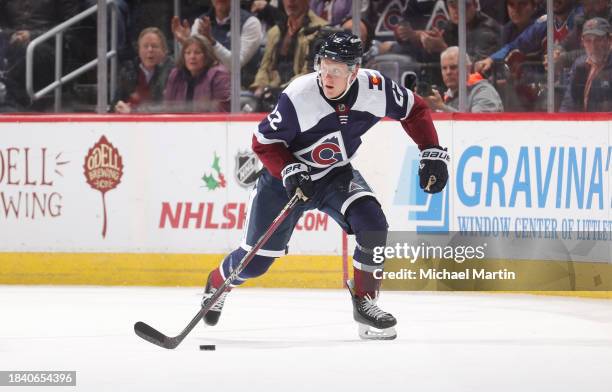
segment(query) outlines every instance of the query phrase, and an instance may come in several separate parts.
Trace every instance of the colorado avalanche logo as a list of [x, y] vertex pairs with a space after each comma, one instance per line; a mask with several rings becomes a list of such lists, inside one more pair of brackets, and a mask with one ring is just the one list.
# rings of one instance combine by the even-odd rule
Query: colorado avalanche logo
[[[389, 1], [378, 19], [378, 22], [375, 28], [375, 35], [378, 37], [390, 37], [394, 35], [394, 31], [405, 18], [404, 16], [413, 11], [408, 10], [409, 2], [412, 0], [392, 0], [394, 1]], [[425, 30], [429, 30], [434, 27], [441, 28], [446, 24], [444, 22], [449, 19], [444, 0], [437, 0], [434, 6], [429, 20], [426, 26]], [[419, 0], [415, 2], [427, 2], [431, 0]]]
[[430, 30], [435, 27], [442, 30], [444, 29], [449, 18], [444, 2], [443, 0], [438, 0], [434, 7], [430, 18], [426, 26], [426, 30]]
[[377, 25], [375, 29], [375, 36], [393, 36], [393, 32], [404, 18], [402, 16], [407, 6], [406, 4], [402, 4], [401, 0], [395, 0], [388, 4], [388, 5], [383, 11]]
[[342, 137], [341, 132], [337, 131], [322, 138], [312, 145], [304, 149], [295, 152], [295, 156], [300, 160], [313, 167], [320, 168], [329, 167], [347, 159], [347, 156]]

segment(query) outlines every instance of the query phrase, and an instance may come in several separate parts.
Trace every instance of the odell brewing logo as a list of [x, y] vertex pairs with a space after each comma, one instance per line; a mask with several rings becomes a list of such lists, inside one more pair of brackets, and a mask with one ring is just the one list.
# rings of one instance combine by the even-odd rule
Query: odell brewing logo
[[102, 195], [103, 211], [103, 223], [102, 236], [106, 237], [107, 219], [105, 199], [105, 193], [112, 189], [116, 188], [120, 182], [123, 172], [123, 167], [122, 158], [117, 150], [103, 135], [98, 142], [89, 150], [85, 158], [84, 167], [84, 173], [88, 184], [94, 189], [100, 191]]

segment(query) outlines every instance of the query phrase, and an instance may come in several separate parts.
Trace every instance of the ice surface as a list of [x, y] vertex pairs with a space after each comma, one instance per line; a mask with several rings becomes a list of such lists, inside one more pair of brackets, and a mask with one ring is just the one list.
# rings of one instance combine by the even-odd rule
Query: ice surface
[[[220, 323], [215, 327], [198, 326], [176, 350], [164, 350], [141, 339], [132, 332], [135, 321], [144, 321], [168, 335], [177, 335], [198, 310], [202, 290], [195, 288], [145, 288], [0, 286], [0, 370], [77, 370], [77, 387], [53, 387], [53, 391], [316, 391], [538, 391], [612, 391], [612, 301], [510, 294], [383, 292], [380, 305], [398, 318], [398, 339], [393, 341], [362, 341], [358, 338], [348, 293], [342, 290], [236, 289], [229, 295]], [[0, 387], [0, 391], [42, 391], [42, 387]], [[217, 351], [199, 351], [199, 344], [217, 344]]]

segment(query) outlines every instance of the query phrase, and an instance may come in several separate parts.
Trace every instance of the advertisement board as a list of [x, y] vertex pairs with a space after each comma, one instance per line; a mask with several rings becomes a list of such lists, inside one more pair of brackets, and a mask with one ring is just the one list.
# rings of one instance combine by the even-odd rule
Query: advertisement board
[[[3, 123], [3, 145], [0, 149], [0, 218], [4, 234], [0, 250], [6, 252], [77, 252], [224, 253], [234, 249], [240, 243], [249, 197], [261, 165], [250, 149], [250, 129], [257, 123], [243, 122], [109, 122], [79, 123], [52, 122], [48, 123]], [[297, 225], [291, 248], [294, 254], [338, 254], [341, 243], [341, 230], [334, 221], [318, 211], [308, 211]]]
[[[3, 233], [0, 248], [5, 276], [16, 276], [24, 268], [35, 277], [53, 265], [59, 278], [78, 265], [90, 263], [90, 281], [95, 283], [100, 269], [113, 263], [136, 284], [151, 282], [142, 276], [142, 266], [155, 265], [150, 274], [172, 268], [182, 276], [193, 270], [191, 283], [240, 243], [251, 190], [262, 166], [250, 149], [253, 128], [257, 126], [260, 116], [172, 116], [51, 116], [2, 120], [0, 152], [0, 224]], [[574, 242], [569, 251], [575, 261], [609, 261], [612, 233], [611, 120], [605, 116], [567, 118], [553, 115], [484, 117], [464, 115], [434, 117], [441, 145], [447, 147], [451, 155], [448, 186], [440, 194], [428, 195], [418, 187], [419, 151], [397, 121], [382, 120], [367, 133], [353, 163], [373, 189], [384, 210], [392, 231], [437, 232], [480, 232], [495, 238], [519, 237], [536, 239], [557, 236]], [[341, 229], [332, 219], [316, 210], [303, 215], [289, 245], [290, 257], [283, 259], [284, 274], [275, 284], [287, 285], [309, 268], [308, 277], [332, 282], [327, 287], [336, 287], [342, 268], [341, 255], [350, 258], [354, 242], [344, 242]], [[597, 244], [602, 257], [592, 257], [593, 246], [579, 243], [605, 234], [607, 239]], [[117, 271], [107, 271], [109, 280], [116, 284]], [[166, 285], [174, 280], [165, 278]]]
[[378, 194], [386, 210], [391, 227], [397, 230], [487, 232], [495, 236], [517, 233], [524, 235], [546, 235], [556, 231], [567, 236], [586, 235], [590, 232], [610, 232], [612, 228], [611, 158], [612, 154], [610, 121], [519, 121], [435, 121], [441, 145], [448, 147], [451, 157], [449, 172], [449, 184], [443, 192], [435, 195], [424, 194], [418, 187], [418, 148], [395, 122], [382, 122], [375, 131], [366, 134], [360, 154], [355, 162]]

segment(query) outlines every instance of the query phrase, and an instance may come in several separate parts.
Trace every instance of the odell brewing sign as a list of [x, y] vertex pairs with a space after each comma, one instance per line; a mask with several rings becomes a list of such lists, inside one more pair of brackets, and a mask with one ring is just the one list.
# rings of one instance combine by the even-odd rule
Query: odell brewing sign
[[105, 199], [105, 194], [110, 190], [115, 188], [120, 182], [123, 172], [123, 167], [122, 158], [116, 148], [103, 135], [98, 142], [89, 150], [85, 158], [84, 167], [84, 173], [88, 184], [93, 188], [101, 192], [103, 207], [103, 223], [102, 236], [106, 237], [107, 219]]
[[[61, 193], [56, 186], [56, 182], [60, 182], [63, 175], [64, 166], [70, 162], [63, 157], [62, 151], [54, 151], [50, 148], [37, 145], [31, 145], [19, 146], [15, 144], [11, 147], [0, 147], [0, 221], [12, 219], [17, 220], [36, 220], [50, 218], [56, 218], [61, 216], [63, 206]], [[11, 141], [10, 137], [5, 139]]]

